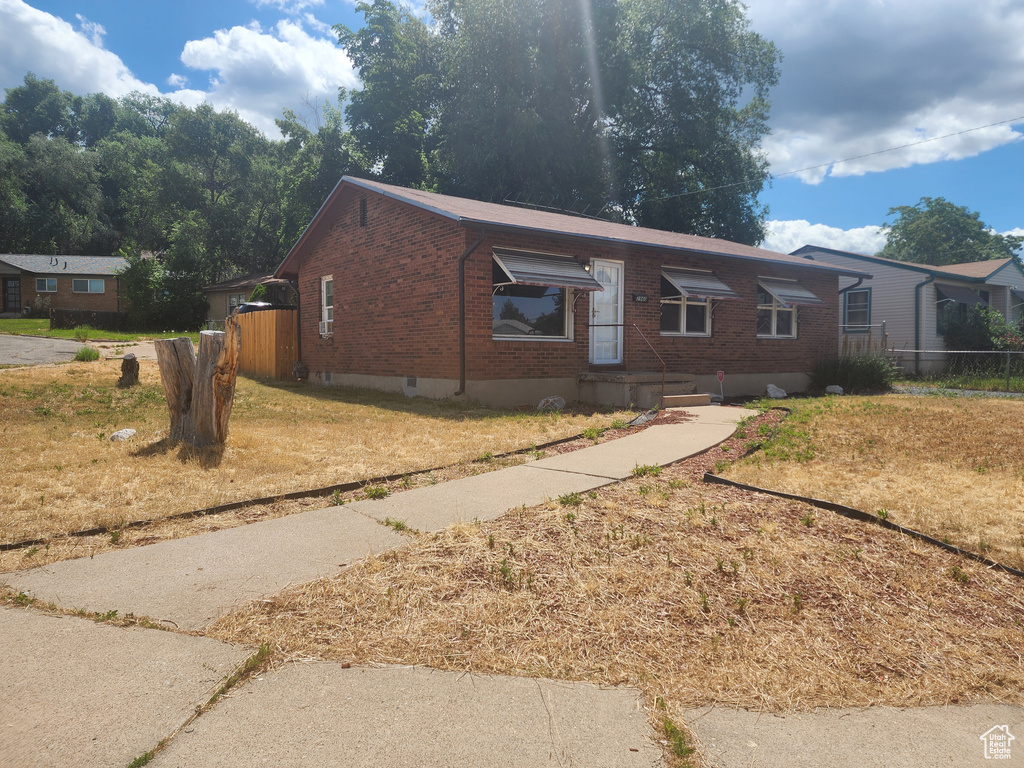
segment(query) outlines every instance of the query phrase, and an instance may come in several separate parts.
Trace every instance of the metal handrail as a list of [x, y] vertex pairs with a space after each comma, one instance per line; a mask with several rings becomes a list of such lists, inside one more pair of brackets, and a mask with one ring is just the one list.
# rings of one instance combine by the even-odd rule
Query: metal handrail
[[[661, 403], [664, 403], [665, 392], [666, 372], [667, 367], [664, 360], [638, 326], [632, 323], [628, 324], [624, 323], [610, 324], [605, 323], [603, 324], [590, 324], [588, 328], [605, 327], [613, 327], [632, 328], [648, 346], [661, 365], [662, 369], [661, 394]], [[630, 371], [628, 333], [625, 339], [624, 359], [627, 372]]]

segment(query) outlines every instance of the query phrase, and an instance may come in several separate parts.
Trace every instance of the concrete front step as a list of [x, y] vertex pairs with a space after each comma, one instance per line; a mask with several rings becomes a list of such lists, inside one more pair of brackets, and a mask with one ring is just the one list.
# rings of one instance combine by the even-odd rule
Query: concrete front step
[[712, 401], [710, 394], [693, 394], [671, 395], [666, 394], [662, 403], [662, 408], [681, 407], [686, 407], [704, 405], [710, 405]]

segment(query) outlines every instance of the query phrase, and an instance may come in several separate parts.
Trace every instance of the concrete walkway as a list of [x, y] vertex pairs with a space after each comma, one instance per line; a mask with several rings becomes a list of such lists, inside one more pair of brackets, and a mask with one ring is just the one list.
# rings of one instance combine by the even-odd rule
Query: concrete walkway
[[[661, 755], [635, 691], [512, 677], [461, 675], [412, 668], [348, 669], [340, 664], [289, 665], [243, 685], [176, 736], [152, 764], [158, 766], [276, 765], [401, 766], [617, 766], [637, 768], [660, 765]], [[737, 421], [753, 411], [708, 406], [688, 410], [694, 421], [652, 427], [625, 438], [532, 463], [404, 492], [384, 499], [326, 508], [246, 526], [54, 564], [21, 573], [0, 574], [0, 583], [60, 607], [143, 616], [179, 629], [199, 629], [243, 602], [282, 591], [287, 585], [335, 575], [355, 559], [404, 545], [406, 539], [380, 523], [390, 517], [427, 532], [458, 522], [492, 519], [515, 507], [536, 505], [566, 493], [589, 490], [630, 476], [635, 465], [671, 463], [703, 451], [730, 436]], [[0, 647], [20, 649], [7, 657], [0, 678], [0, 766], [125, 766], [179, 728], [236, 664], [253, 652], [206, 639], [150, 630], [125, 630], [76, 618], [53, 618], [33, 610], [0, 609]]]

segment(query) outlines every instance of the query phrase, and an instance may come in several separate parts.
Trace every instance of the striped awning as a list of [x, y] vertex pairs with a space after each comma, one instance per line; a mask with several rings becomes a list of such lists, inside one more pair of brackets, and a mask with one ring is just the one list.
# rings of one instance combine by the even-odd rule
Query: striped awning
[[971, 306], [988, 303], [980, 297], [976, 291], [967, 287], [942, 284], [936, 284], [937, 298], [937, 302], [950, 301]]
[[572, 257], [550, 254], [494, 248], [493, 253], [494, 260], [508, 277], [508, 283], [523, 285], [557, 287], [586, 291], [603, 291], [601, 284], [585, 270], [583, 266]]
[[776, 299], [781, 306], [822, 306], [827, 303], [797, 282], [766, 278], [760, 278], [759, 283], [762, 288]]
[[737, 299], [741, 297], [710, 272], [697, 272], [674, 268], [664, 267], [661, 275], [678, 290], [683, 297], [702, 299]]

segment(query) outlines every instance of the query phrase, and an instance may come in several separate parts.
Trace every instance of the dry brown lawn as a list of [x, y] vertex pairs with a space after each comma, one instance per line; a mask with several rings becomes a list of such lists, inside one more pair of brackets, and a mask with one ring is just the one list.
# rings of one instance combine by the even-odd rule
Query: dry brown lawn
[[271, 645], [278, 659], [330, 659], [365, 664], [419, 664], [442, 669], [535, 676], [639, 686], [656, 725], [666, 716], [680, 724], [686, 707], [718, 703], [775, 711], [802, 710], [819, 706], [939, 704], [991, 699], [1024, 704], [1024, 591], [1021, 580], [901, 535], [797, 503], [700, 482], [701, 472], [744, 447], [735, 439], [714, 453], [583, 496], [578, 506], [550, 505], [517, 511], [495, 521], [415, 537], [408, 547], [356, 563], [336, 579], [323, 579], [234, 611], [209, 631], [222, 640]]
[[889, 519], [1022, 570], [1024, 563], [1024, 400], [984, 398], [892, 396], [836, 398], [794, 402], [794, 412], [772, 447], [722, 471], [726, 477], [748, 484], [836, 502], [878, 515], [880, 509]]
[[[198, 453], [178, 447], [163, 438], [170, 423], [156, 363], [143, 361], [139, 387], [117, 389], [117, 360], [39, 368], [9, 369], [0, 372], [0, 486], [0, 544], [101, 526], [115, 528], [134, 520], [157, 519], [222, 503], [449, 465], [575, 435], [590, 427], [605, 427], [630, 415], [619, 413], [548, 414], [518, 413], [351, 389], [264, 383], [240, 377], [225, 450]], [[108, 436], [116, 430], [131, 427], [139, 432], [130, 442], [111, 443]]]

